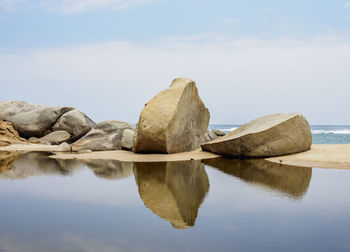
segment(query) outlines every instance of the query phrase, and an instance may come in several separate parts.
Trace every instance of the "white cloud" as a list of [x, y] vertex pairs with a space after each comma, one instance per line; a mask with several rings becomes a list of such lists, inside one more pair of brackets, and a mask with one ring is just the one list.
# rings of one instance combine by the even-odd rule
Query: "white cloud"
[[347, 2], [343, 5], [347, 8], [349, 8], [350, 6], [350, 1]]
[[1, 8], [7, 11], [11, 11], [15, 9], [18, 5], [23, 3], [27, 1], [28, 0], [0, 0], [0, 8]]
[[51, 10], [59, 12], [66, 14], [72, 14], [80, 12], [93, 10], [98, 9], [105, 9], [107, 8], [113, 10], [117, 10], [127, 8], [152, 2], [155, 0], [56, 0], [54, 1], [44, 1], [43, 4], [46, 7]]
[[119, 10], [149, 3], [156, 1], [154, 0], [43, 0], [39, 1], [27, 0], [0, 0], [0, 8], [3, 8], [4, 10], [11, 11], [19, 9], [25, 6], [31, 8], [33, 7], [44, 8], [44, 9], [65, 14], [71, 14], [99, 9]]
[[235, 39], [206, 34], [185, 38], [168, 38], [152, 45], [115, 42], [73, 47], [43, 49], [13, 54], [0, 52], [0, 83], [7, 83], [0, 94], [0, 100], [11, 99], [20, 99], [38, 103], [76, 106], [98, 121], [110, 118], [136, 122], [143, 105], [155, 94], [169, 85], [173, 78], [181, 76], [192, 78], [197, 82], [200, 94], [211, 111], [211, 123], [243, 123], [261, 115], [278, 112], [300, 112], [305, 114], [313, 124], [350, 124], [350, 118], [343, 116], [348, 113], [350, 88], [348, 84], [350, 74], [348, 70], [350, 55], [350, 42], [337, 37], [317, 37], [310, 39], [283, 38], [275, 40], [266, 40], [251, 38]]

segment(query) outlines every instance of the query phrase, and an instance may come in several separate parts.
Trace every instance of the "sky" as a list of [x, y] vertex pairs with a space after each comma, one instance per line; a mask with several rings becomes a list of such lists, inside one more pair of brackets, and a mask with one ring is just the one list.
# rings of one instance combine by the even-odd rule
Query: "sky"
[[186, 0], [0, 0], [0, 100], [23, 100], [31, 103], [52, 105], [73, 106], [85, 113], [97, 122], [109, 119], [115, 119], [136, 123], [145, 103], [162, 90], [167, 88], [174, 78], [185, 77], [196, 81], [200, 96], [211, 113], [211, 124], [241, 124], [266, 114], [297, 112], [304, 114], [311, 124], [331, 124], [350, 125], [350, 0], [295, 0], [291, 1], [259, 0]]

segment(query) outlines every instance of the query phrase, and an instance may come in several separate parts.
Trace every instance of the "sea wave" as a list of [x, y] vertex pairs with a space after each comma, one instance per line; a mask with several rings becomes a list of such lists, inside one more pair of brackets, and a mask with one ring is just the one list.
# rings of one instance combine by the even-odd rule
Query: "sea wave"
[[[328, 130], [322, 129], [313, 129], [311, 130], [312, 134], [333, 134], [346, 135], [350, 134], [350, 129], [326, 129]], [[234, 130], [238, 128], [239, 127], [231, 127], [233, 128], [229, 128], [221, 129], [222, 131], [229, 132]]]
[[225, 131], [227, 132], [232, 131], [238, 128], [239, 127], [232, 127], [234, 128], [222, 129], [220, 130]]
[[342, 135], [346, 134], [350, 134], [350, 129], [340, 129], [334, 130], [336, 129], [332, 130], [333, 129], [328, 130], [314, 129], [316, 130], [311, 130], [312, 134], [342, 134]]

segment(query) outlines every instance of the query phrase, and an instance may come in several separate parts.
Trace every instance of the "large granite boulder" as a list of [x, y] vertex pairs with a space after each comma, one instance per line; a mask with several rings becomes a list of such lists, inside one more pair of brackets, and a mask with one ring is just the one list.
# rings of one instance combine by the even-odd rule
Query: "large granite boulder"
[[13, 127], [11, 122], [8, 122], [0, 121], [0, 147], [7, 146], [14, 144], [22, 144], [27, 141], [26, 140], [20, 137], [18, 133]]
[[254, 120], [240, 127], [228, 134], [222, 137], [202, 145], [202, 149], [208, 151], [224, 155], [228, 155], [240, 157], [263, 157], [276, 156], [300, 152], [308, 150], [311, 148], [312, 140], [311, 130], [308, 122], [302, 114], [293, 113], [289, 114], [275, 114], [262, 117]]
[[81, 112], [75, 109], [68, 112], [67, 112], [60, 117], [52, 128], [55, 131], [67, 131], [71, 136], [71, 141], [78, 139], [90, 131], [96, 124], [95, 122], [91, 120], [91, 119]]
[[96, 151], [117, 150], [121, 150], [121, 145], [123, 133], [125, 129], [135, 130], [134, 126], [126, 122], [114, 120], [108, 120], [99, 123], [84, 136], [72, 144], [72, 150], [74, 151], [89, 150]]
[[75, 140], [88, 132], [95, 124], [94, 122], [82, 113], [71, 107], [51, 106], [31, 104], [21, 101], [6, 101], [4, 102], [0, 102], [0, 120], [12, 122], [15, 129], [19, 132], [20, 136], [27, 138], [34, 137], [40, 138], [54, 131], [59, 131], [63, 130], [69, 132], [72, 137], [69, 141]]
[[27, 138], [34, 137], [41, 137], [45, 135], [50, 132], [52, 127], [58, 119], [65, 113], [73, 109], [74, 108], [69, 107], [49, 106], [30, 104], [22, 101], [7, 101], [3, 102], [0, 102], [0, 120], [3, 120], [12, 122], [14, 127], [19, 133], [23, 137]]
[[136, 135], [134, 144], [133, 151], [138, 152], [176, 153], [194, 150], [200, 146], [205, 141], [205, 137], [210, 117], [209, 111], [205, 106], [198, 94], [198, 90], [194, 81], [187, 79], [180, 78], [174, 80], [169, 88], [161, 92], [148, 102], [141, 113], [136, 131]]

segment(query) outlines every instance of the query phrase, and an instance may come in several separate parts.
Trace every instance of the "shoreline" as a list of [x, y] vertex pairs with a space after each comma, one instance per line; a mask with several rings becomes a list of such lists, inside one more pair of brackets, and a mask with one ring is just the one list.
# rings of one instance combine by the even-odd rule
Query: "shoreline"
[[[170, 154], [142, 154], [124, 150], [98, 151], [86, 153], [72, 153], [63, 149], [62, 153], [62, 146], [58, 145], [26, 144], [15, 144], [4, 147], [0, 147], [0, 151], [19, 152], [33, 152], [31, 151], [50, 152], [54, 153], [49, 158], [58, 159], [63, 159], [94, 160], [99, 159], [112, 160], [116, 160], [124, 162], [160, 162], [183, 161], [209, 159], [222, 157], [222, 156], [214, 153], [203, 151], [199, 149], [190, 152], [186, 152]], [[289, 165], [316, 168], [345, 169], [350, 169], [350, 144], [314, 144], [309, 151], [289, 155], [266, 158], [264, 159], [271, 162]]]
[[350, 144], [313, 144], [310, 150], [304, 152], [282, 156], [267, 158], [265, 159], [272, 162], [290, 165], [297, 166], [301, 166], [313, 168], [319, 168], [342, 169], [350, 169]]

